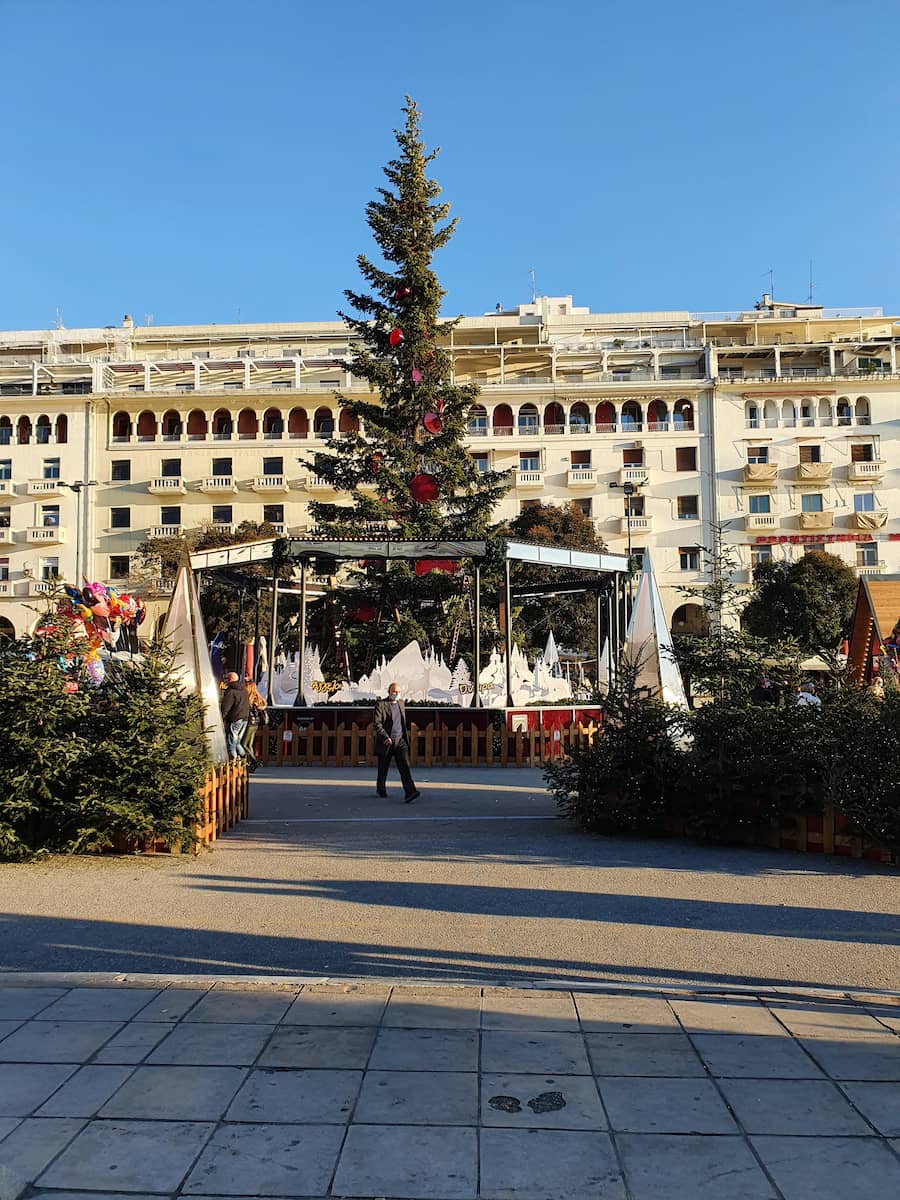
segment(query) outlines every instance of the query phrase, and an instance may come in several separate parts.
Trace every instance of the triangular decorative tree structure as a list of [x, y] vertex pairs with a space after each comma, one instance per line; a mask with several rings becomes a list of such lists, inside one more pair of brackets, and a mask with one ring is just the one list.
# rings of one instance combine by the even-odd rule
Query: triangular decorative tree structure
[[673, 654], [673, 645], [649, 553], [645, 552], [643, 569], [628, 627], [622, 658], [635, 669], [635, 686], [640, 689], [648, 689], [652, 697], [685, 709], [688, 705], [680, 672]]
[[543, 660], [544, 666], [548, 668], [553, 675], [558, 675], [560, 660], [558, 650], [552, 630], [549, 633], [546, 645], [543, 654]]
[[185, 691], [198, 693], [203, 701], [205, 731], [213, 763], [225, 762], [228, 758], [225, 732], [219, 702], [219, 687], [213, 671], [199, 600], [192, 571], [188, 565], [182, 565], [179, 570], [164, 624], [163, 638], [175, 653], [174, 665], [176, 678]]

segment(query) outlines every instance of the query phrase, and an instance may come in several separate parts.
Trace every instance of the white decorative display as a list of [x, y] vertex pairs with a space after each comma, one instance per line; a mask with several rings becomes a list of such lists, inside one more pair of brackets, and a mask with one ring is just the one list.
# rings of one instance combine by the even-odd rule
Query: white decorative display
[[647, 688], [652, 696], [686, 710], [688, 705], [680, 672], [674, 658], [673, 645], [649, 553], [645, 552], [643, 569], [628, 627], [623, 658], [637, 669], [635, 683], [638, 688]]

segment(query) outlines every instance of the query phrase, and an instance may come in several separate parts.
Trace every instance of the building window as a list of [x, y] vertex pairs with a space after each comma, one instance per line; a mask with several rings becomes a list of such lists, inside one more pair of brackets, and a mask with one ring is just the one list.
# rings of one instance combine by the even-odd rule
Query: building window
[[174, 459], [163, 459], [161, 462], [161, 477], [166, 478], [177, 478], [181, 476], [181, 458]]
[[127, 529], [131, 528], [130, 507], [112, 507], [110, 510], [110, 529]]
[[12, 480], [12, 459], [2, 459], [0, 462], [0, 480]]
[[644, 557], [646, 552], [646, 548], [642, 546], [638, 547], [634, 546], [632, 548], [632, 557], [635, 569], [640, 571], [643, 570], [644, 562]]
[[591, 450], [573, 450], [571, 454], [571, 466], [574, 468], [590, 468], [591, 464]]
[[750, 560], [751, 568], [754, 569], [764, 564], [772, 561], [772, 548], [768, 545], [752, 545], [750, 551]]
[[636, 449], [627, 449], [623, 450], [623, 467], [642, 467], [644, 464], [644, 452], [642, 448]]
[[697, 470], [697, 448], [692, 446], [690, 447], [677, 447], [675, 452], [676, 458], [676, 471], [687, 471], [691, 472]]
[[645, 514], [645, 498], [641, 495], [631, 495], [624, 498], [624, 511], [626, 516], [630, 514], [633, 517], [643, 517]]
[[111, 463], [111, 480], [115, 482], [121, 482], [130, 481], [131, 477], [131, 460], [113, 460]]
[[40, 559], [40, 580], [46, 582], [53, 582], [59, 579], [59, 557], [44, 557]]
[[748, 464], [768, 464], [769, 460], [769, 446], [763, 445], [761, 446], [749, 446], [747, 449], [747, 460]]
[[850, 450], [851, 454], [851, 462], [855, 463], [864, 462], [875, 462], [874, 446], [870, 443], [859, 443], [857, 444], [851, 444]]
[[238, 390], [243, 389], [244, 385], [243, 381], [230, 381], [223, 384], [223, 388], [226, 390]]
[[48, 458], [43, 460], [43, 465], [42, 476], [44, 480], [58, 480], [60, 477], [60, 458]]
[[283, 474], [283, 457], [267, 457], [263, 459], [263, 475], [267, 476]]
[[212, 508], [212, 520], [214, 524], [231, 524], [233, 519], [232, 512], [232, 505], [214, 505]]
[[799, 449], [799, 459], [800, 463], [819, 463], [822, 461], [821, 456], [821, 445], [801, 445]]
[[540, 460], [538, 455], [529, 454], [521, 452], [519, 460], [519, 471], [535, 472], [540, 470]]
[[807, 543], [804, 548], [804, 554], [814, 554], [818, 553], [823, 554], [827, 552], [827, 545], [823, 542], [815, 542], [811, 543]]
[[700, 556], [698, 547], [679, 547], [680, 570], [685, 571], [695, 571], [699, 570], [699, 560]]
[[802, 496], [801, 501], [801, 511], [805, 513], [820, 513], [824, 511], [823, 496], [819, 493], [807, 493]]
[[686, 495], [677, 497], [677, 516], [679, 520], [697, 520], [699, 516], [699, 499], [697, 495]]
[[281, 504], [270, 504], [263, 507], [263, 522], [273, 524], [283, 524], [284, 520], [284, 506]]
[[180, 526], [181, 522], [181, 506], [162, 506], [161, 511], [160, 524], [166, 526]]
[[215, 477], [230, 477], [232, 474], [232, 459], [230, 458], [214, 458], [212, 461], [212, 475]]
[[585, 517], [592, 517], [592, 502], [590, 498], [580, 498], [572, 501], [574, 505]]
[[9, 580], [9, 557], [4, 557], [0, 559], [0, 582], [5, 582]]
[[756, 494], [748, 496], [748, 511], [752, 514], [767, 514], [771, 512], [771, 498], [769, 494]]
[[11, 510], [10, 506], [0, 507], [0, 528], [5, 529], [9, 529], [11, 526]]
[[876, 509], [875, 498], [875, 494], [872, 492], [857, 492], [854, 496], [854, 512], [872, 512]]
[[479, 474], [486, 473], [490, 470], [489, 457], [487, 454], [472, 454], [471, 457], [474, 464]]
[[857, 550], [856, 561], [858, 567], [866, 567], [877, 566], [878, 562], [878, 545], [874, 542], [857, 543], [856, 552]]
[[43, 527], [58, 527], [60, 522], [60, 509], [59, 505], [41, 505], [41, 523]]
[[119, 580], [128, 578], [130, 573], [130, 559], [128, 555], [111, 555], [109, 558], [109, 578]]

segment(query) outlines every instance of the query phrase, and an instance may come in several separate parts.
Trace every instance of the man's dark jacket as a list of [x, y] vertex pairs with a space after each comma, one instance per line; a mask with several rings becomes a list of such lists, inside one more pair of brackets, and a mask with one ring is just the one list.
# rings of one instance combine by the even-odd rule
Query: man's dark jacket
[[250, 711], [250, 703], [248, 691], [244, 683], [239, 680], [227, 684], [221, 704], [221, 709], [223, 720], [226, 725], [240, 721], [249, 719]]
[[[376, 702], [374, 712], [374, 726], [376, 746], [377, 751], [384, 749], [385, 739], [393, 740], [391, 702], [389, 698], [381, 698]], [[408, 732], [405, 709], [405, 703], [401, 698], [398, 702], [403, 732], [403, 738], [408, 740]]]

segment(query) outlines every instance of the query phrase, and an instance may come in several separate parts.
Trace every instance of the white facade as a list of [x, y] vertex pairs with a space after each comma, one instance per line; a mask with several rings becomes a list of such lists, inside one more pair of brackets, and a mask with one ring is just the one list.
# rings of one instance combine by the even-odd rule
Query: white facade
[[[471, 415], [469, 451], [495, 468], [516, 470], [515, 483], [496, 515], [510, 518], [532, 501], [582, 504], [612, 551], [626, 552], [629, 531], [623, 485], [636, 485], [630, 522], [632, 548], [651, 550], [668, 618], [676, 633], [691, 624], [678, 586], [701, 583], [699, 546], [710, 543], [711, 524], [726, 520], [747, 572], [765, 554], [793, 557], [812, 545], [825, 547], [866, 573], [900, 573], [896, 451], [900, 414], [895, 322], [876, 309], [836, 311], [764, 301], [746, 313], [706, 314], [679, 312], [593, 314], [564, 298], [541, 298], [516, 310], [462, 319], [449, 342], [457, 382], [477, 382], [482, 395]], [[309, 529], [308, 501], [329, 495], [302, 461], [342, 424], [335, 393], [364, 386], [338, 364], [353, 352], [340, 322], [228, 326], [135, 327], [127, 317], [121, 328], [0, 333], [0, 629], [21, 632], [35, 620], [33, 606], [51, 577], [94, 579], [134, 588], [134, 549], [149, 537], [198, 527], [267, 519], [289, 534]]]

